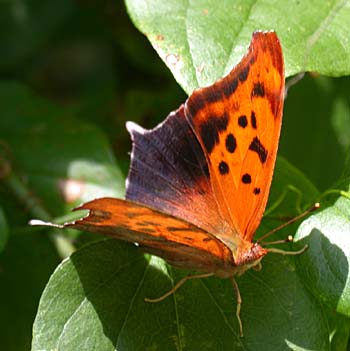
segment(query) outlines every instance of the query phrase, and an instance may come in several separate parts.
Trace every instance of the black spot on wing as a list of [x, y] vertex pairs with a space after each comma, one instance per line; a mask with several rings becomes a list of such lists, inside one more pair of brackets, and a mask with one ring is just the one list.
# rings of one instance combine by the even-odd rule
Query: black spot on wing
[[256, 116], [254, 111], [252, 111], [251, 114], [251, 125], [253, 129], [257, 129], [257, 123]]
[[195, 118], [197, 113], [201, 110], [205, 108], [207, 104], [215, 103], [222, 100], [223, 96], [230, 97], [236, 90], [238, 86], [238, 78], [228, 79], [224, 82], [207, 88], [202, 89], [196, 92], [188, 99], [186, 107], [192, 118]]
[[225, 141], [226, 146], [226, 150], [231, 153], [235, 153], [233, 152], [235, 151], [237, 146], [237, 142], [236, 139], [232, 133], [229, 133], [226, 138], [226, 143]]
[[238, 119], [238, 125], [243, 128], [246, 128], [248, 124], [247, 117], [245, 115], [241, 115]]
[[265, 163], [267, 158], [267, 151], [258, 138], [259, 137], [254, 137], [249, 147], [249, 150], [256, 152], [261, 162], [261, 163]]
[[223, 91], [226, 97], [230, 97], [236, 90], [238, 86], [238, 80], [237, 78], [233, 79], [233, 80], [228, 82], [228, 84], [225, 84], [224, 88], [223, 86]]
[[195, 118], [197, 112], [203, 109], [205, 106], [207, 102], [204, 95], [203, 97], [203, 94], [193, 94], [188, 100], [186, 104], [186, 107], [189, 113], [192, 117], [193, 118]]
[[229, 173], [229, 168], [228, 164], [225, 161], [221, 161], [219, 164], [219, 171], [221, 175], [224, 175]]
[[241, 82], [247, 81], [245, 80], [247, 79], [249, 72], [250, 67], [248, 64], [245, 68], [240, 71], [238, 76], [240, 81]]
[[256, 84], [255, 82], [251, 93], [252, 98], [253, 97], [264, 97], [265, 95], [265, 88], [263, 83], [261, 82], [257, 82]]
[[228, 123], [229, 118], [227, 114], [222, 115], [224, 116], [218, 117], [210, 116], [207, 121], [200, 126], [200, 135], [203, 143], [206, 150], [210, 155], [214, 147], [219, 141], [219, 133], [226, 130]]
[[242, 178], [241, 177], [243, 183], [246, 184], [250, 184], [252, 180], [251, 177], [251, 175], [247, 173], [243, 175]]
[[260, 188], [256, 187], [255, 187], [253, 191], [254, 195], [256, 195], [260, 194], [261, 190]]
[[205, 99], [207, 103], [214, 103], [218, 101], [222, 100], [223, 96], [223, 91], [222, 93], [221, 89], [215, 89], [212, 87], [207, 89], [205, 96]]

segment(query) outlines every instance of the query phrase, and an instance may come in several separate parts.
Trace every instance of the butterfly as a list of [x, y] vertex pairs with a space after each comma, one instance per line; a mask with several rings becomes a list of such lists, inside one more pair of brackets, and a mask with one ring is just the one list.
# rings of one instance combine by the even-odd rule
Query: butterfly
[[126, 123], [133, 142], [129, 174], [126, 181], [126, 199], [102, 198], [87, 202], [77, 209], [89, 210], [87, 217], [63, 225], [86, 231], [99, 232], [123, 240], [136, 243], [147, 252], [161, 257], [174, 266], [201, 272], [201, 274], [184, 278], [215, 276], [231, 279], [237, 292], [237, 313], [241, 334], [243, 330], [239, 315], [241, 300], [237, 284], [234, 277], [259, 264], [269, 250], [252, 241], [255, 232], [261, 221], [268, 199], [276, 158], [281, 127], [285, 85], [284, 64], [280, 42], [274, 31], [265, 32], [259, 31], [254, 33], [246, 54], [230, 73], [210, 86], [197, 89], [190, 95], [186, 102], [152, 130], [146, 130], [132, 122]]

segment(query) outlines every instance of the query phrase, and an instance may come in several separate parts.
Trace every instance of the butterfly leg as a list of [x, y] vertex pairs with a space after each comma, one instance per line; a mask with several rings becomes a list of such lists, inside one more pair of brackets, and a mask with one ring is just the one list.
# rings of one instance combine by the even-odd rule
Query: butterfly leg
[[262, 265], [260, 261], [259, 263], [251, 268], [256, 271], [261, 271], [262, 267]]
[[151, 299], [149, 298], [145, 298], [144, 301], [146, 302], [150, 302], [154, 303], [159, 302], [163, 300], [174, 293], [177, 290], [187, 281], [193, 279], [197, 279], [206, 278], [214, 275], [214, 273], [201, 273], [203, 274], [189, 275], [188, 275], [183, 278], [169, 291], [163, 295], [158, 298]]
[[236, 316], [239, 324], [240, 332], [240, 336], [243, 337], [243, 327], [242, 322], [240, 317], [240, 313], [242, 301], [240, 291], [237, 283], [233, 275], [231, 278], [231, 279], [234, 289], [236, 293], [237, 301]]

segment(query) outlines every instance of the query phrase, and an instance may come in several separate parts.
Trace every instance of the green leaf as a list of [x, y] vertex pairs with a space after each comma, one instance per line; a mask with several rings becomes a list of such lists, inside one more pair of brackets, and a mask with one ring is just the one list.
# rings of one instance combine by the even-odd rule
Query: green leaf
[[167, 268], [161, 259], [155, 258], [146, 259], [138, 250], [130, 245], [113, 240], [106, 240], [88, 246], [80, 250], [56, 269], [43, 293], [34, 325], [32, 350], [52, 349], [61, 350], [94, 349], [98, 344], [98, 349], [109, 350], [121, 349], [198, 350], [224, 350], [233, 349], [257, 350], [279, 350], [287, 345], [292, 349], [304, 350], [309, 349], [326, 350], [328, 343], [326, 322], [320, 307], [299, 281], [292, 260], [271, 255], [264, 262], [264, 269], [260, 272], [250, 272], [238, 280], [243, 300], [242, 313], [245, 335], [243, 339], [239, 338], [237, 323], [235, 316], [235, 301], [234, 292], [229, 281], [216, 278], [190, 281], [173, 295], [162, 302], [153, 304], [144, 302], [144, 297], [157, 297], [171, 288], [171, 280], [178, 281], [185, 273]]
[[308, 233], [311, 232], [305, 240], [309, 245], [308, 253], [304, 255], [300, 259], [300, 270], [305, 276], [305, 283], [315, 296], [332, 308], [338, 312], [350, 317], [350, 312], [349, 255], [349, 240], [347, 237], [350, 230], [350, 221], [343, 216], [350, 211], [344, 211], [344, 208], [336, 206], [325, 209], [321, 213], [314, 216], [300, 229], [299, 234], [301, 237], [304, 230]]
[[1, 207], [0, 208], [0, 254], [3, 250], [7, 242], [9, 234], [9, 230], [6, 218], [4, 213]]
[[67, 209], [92, 198], [106, 196], [124, 196], [124, 177], [117, 166], [109, 144], [105, 137], [97, 128], [92, 125], [74, 118], [63, 108], [33, 94], [23, 86], [15, 83], [0, 83], [1, 112], [0, 127], [0, 137], [8, 146], [15, 161], [15, 171], [20, 174], [25, 174], [28, 181], [27, 185], [35, 194], [40, 196], [51, 213], [57, 215], [62, 213], [63, 197]]
[[[331, 205], [323, 201], [324, 207], [301, 225], [297, 234], [297, 238], [303, 242], [309, 243], [309, 250], [299, 258], [298, 270], [305, 284], [315, 297], [327, 305], [331, 309], [350, 318], [350, 275], [349, 271], [350, 259], [350, 200], [349, 196], [340, 196]], [[346, 178], [343, 183], [347, 185], [347, 189], [348, 193], [350, 189], [350, 178]]]
[[[244, 326], [245, 337], [240, 339], [237, 321], [235, 316], [236, 300], [234, 291], [230, 281], [213, 278], [189, 281], [173, 295], [161, 302], [153, 304], [144, 302], [144, 297], [158, 297], [171, 289], [186, 273], [172, 268], [156, 257], [144, 256], [137, 248], [116, 240], [106, 240], [82, 248], [55, 270], [42, 296], [33, 330], [33, 350], [48, 349], [66, 350], [91, 349], [97, 345], [100, 349], [109, 350], [120, 349], [209, 350], [245, 349], [250, 350], [280, 350], [287, 346], [293, 350], [327, 350], [329, 346], [327, 319], [320, 305], [298, 277], [293, 258], [270, 254], [263, 260], [263, 269], [259, 272], [250, 271], [237, 279], [243, 301], [241, 315]], [[309, 202], [318, 192], [303, 175], [281, 158], [277, 167], [277, 175], [283, 178], [274, 182], [275, 192], [281, 194], [293, 178], [293, 185], [300, 188], [304, 196], [303, 201]], [[286, 196], [283, 201], [287, 202], [291, 215], [296, 204], [296, 198]], [[273, 223], [267, 218], [261, 227], [265, 232]]]
[[175, 78], [188, 94], [199, 86], [208, 85], [224, 75], [238, 62], [245, 52], [254, 30], [274, 30], [278, 33], [283, 47], [287, 77], [303, 71], [312, 71], [331, 76], [350, 74], [350, 47], [348, 43], [348, 25], [350, 18], [350, 7], [348, 1], [324, 2], [313, 3], [308, 1], [287, 1], [277, 2], [273, 0], [263, 1], [238, 1], [228, 0], [219, 2], [211, 0], [189, 2], [184, 0], [173, 0], [169, 1], [151, 0], [144, 2], [133, 0], [126, 0], [128, 11], [136, 27], [146, 35], [157, 52], [172, 72]]

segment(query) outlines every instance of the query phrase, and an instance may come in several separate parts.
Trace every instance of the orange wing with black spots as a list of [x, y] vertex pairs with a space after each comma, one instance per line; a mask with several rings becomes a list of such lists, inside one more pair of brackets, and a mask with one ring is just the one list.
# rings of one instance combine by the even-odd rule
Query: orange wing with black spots
[[206, 271], [225, 277], [243, 273], [247, 269], [257, 264], [268, 251], [251, 240], [264, 212], [269, 192], [276, 156], [281, 124], [284, 86], [283, 59], [280, 45], [275, 32], [257, 32], [253, 36], [248, 52], [239, 64], [225, 77], [209, 87], [196, 90], [179, 109], [169, 114], [166, 120], [151, 130], [146, 130], [133, 123], [126, 124], [133, 141], [131, 161], [126, 190], [126, 200], [103, 198], [86, 203], [80, 208], [89, 210], [89, 216], [65, 226], [107, 234], [116, 238], [137, 243], [147, 251], [155, 254], [180, 267]]
[[185, 104], [185, 115], [201, 145], [207, 161], [213, 190], [221, 215], [229, 224], [233, 231], [218, 235], [222, 240], [228, 243], [234, 241], [232, 235], [238, 235], [246, 240], [251, 241], [264, 213], [268, 197], [276, 158], [281, 125], [284, 96], [284, 72], [282, 52], [278, 38], [274, 32], [255, 32], [247, 54], [237, 66], [225, 77], [209, 87], [199, 89], [194, 91]]

